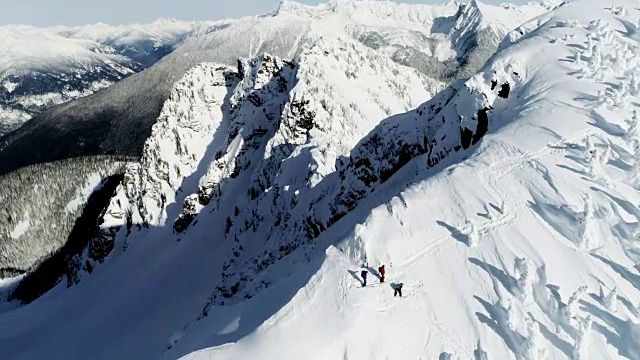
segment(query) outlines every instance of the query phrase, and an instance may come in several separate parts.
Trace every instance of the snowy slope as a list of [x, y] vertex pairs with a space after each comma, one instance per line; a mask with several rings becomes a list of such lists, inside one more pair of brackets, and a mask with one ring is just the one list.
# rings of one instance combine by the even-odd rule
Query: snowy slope
[[[640, 105], [640, 84], [637, 78], [640, 14], [633, 0], [612, 4], [599, 0], [581, 0], [562, 7], [512, 31], [486, 66], [469, 80], [456, 82], [424, 103], [439, 83], [339, 34], [305, 36], [291, 62], [266, 54], [239, 61], [236, 68], [206, 62], [190, 69], [173, 88], [145, 144], [140, 164], [130, 166], [103, 218], [102, 230], [115, 247], [103, 264], [87, 259], [94, 271], [66, 290], [63, 284], [28, 305], [6, 304], [0, 316], [0, 345], [8, 358], [67, 357], [90, 358], [272, 358], [575, 359], [640, 359], [640, 262], [638, 246], [640, 134], [635, 109]], [[387, 264], [387, 283], [378, 286], [375, 269], [381, 263]], [[362, 288], [357, 274], [365, 267], [370, 271], [369, 286]], [[393, 297], [391, 285], [404, 283], [403, 298]], [[1, 288], [21, 287], [13, 282]]]

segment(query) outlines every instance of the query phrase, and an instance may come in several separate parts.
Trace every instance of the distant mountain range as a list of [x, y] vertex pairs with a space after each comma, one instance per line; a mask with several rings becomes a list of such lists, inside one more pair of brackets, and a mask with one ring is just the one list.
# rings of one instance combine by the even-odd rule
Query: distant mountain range
[[72, 28], [57, 27], [53, 28], [38, 28], [21, 25], [0, 27], [0, 112], [0, 136], [17, 128], [31, 117], [42, 112], [51, 106], [91, 94], [151, 65], [172, 51], [185, 39], [207, 28], [210, 22], [183, 22], [172, 20], [160, 20], [149, 24], [125, 26], [110, 26], [101, 24]]
[[[473, 1], [467, 4], [452, 2], [442, 5], [407, 5], [373, 1], [339, 2], [310, 6], [284, 1], [274, 12], [260, 16], [206, 23], [184, 23], [172, 21], [161, 21], [147, 25], [116, 27], [97, 25], [72, 29], [18, 30], [4, 29], [9, 34], [32, 33], [48, 45], [39, 48], [53, 48], [70, 55], [41, 56], [40, 50], [28, 57], [14, 56], [25, 72], [7, 72], [3, 95], [4, 129], [16, 128], [32, 115], [36, 115], [25, 127], [0, 140], [0, 175], [25, 165], [77, 156], [114, 154], [139, 156], [144, 142], [174, 84], [188, 69], [206, 60], [234, 66], [240, 57], [252, 57], [264, 52], [289, 59], [303, 50], [304, 39], [320, 34], [339, 36], [364, 44], [400, 64], [414, 68], [435, 80], [446, 82], [471, 75], [495, 51], [506, 32], [521, 23], [557, 6], [559, 2], [539, 2], [521, 6], [495, 6]], [[104, 87], [108, 88], [91, 97], [43, 112], [47, 106], [87, 94]], [[109, 87], [111, 83], [146, 67], [171, 50], [170, 54], [147, 70]], [[47, 73], [44, 59], [55, 58], [56, 71]]]

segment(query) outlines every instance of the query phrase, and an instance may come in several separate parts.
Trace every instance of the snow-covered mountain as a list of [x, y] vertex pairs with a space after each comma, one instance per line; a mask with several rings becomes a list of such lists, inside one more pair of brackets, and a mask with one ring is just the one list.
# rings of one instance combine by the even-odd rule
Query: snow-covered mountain
[[[68, 42], [95, 45], [112, 52], [109, 56], [126, 59], [115, 50], [137, 45], [136, 52], [144, 52], [145, 41], [156, 41], [160, 50], [175, 43], [180, 43], [175, 52], [145, 71], [112, 86], [95, 95], [57, 107], [36, 117], [19, 130], [0, 140], [0, 173], [6, 174], [23, 166], [86, 156], [119, 154], [138, 157], [163, 105], [176, 81], [190, 68], [204, 61], [212, 61], [235, 67], [239, 57], [254, 56], [265, 51], [287, 59], [312, 51], [322, 44], [328, 60], [335, 54], [344, 54], [334, 65], [341, 67], [341, 61], [356, 62], [344, 69], [344, 77], [362, 79], [358, 64], [365, 53], [378, 64], [389, 64], [389, 60], [412, 67], [424, 73], [437, 68], [424, 64], [455, 64], [449, 69], [477, 69], [482, 63], [477, 61], [463, 66], [454, 50], [460, 32], [467, 26], [474, 26], [465, 31], [467, 51], [458, 46], [460, 56], [478, 58], [477, 53], [487, 58], [499, 44], [496, 40], [483, 47], [472, 45], [479, 33], [489, 27], [497, 29], [492, 38], [498, 39], [503, 30], [516, 25], [510, 17], [503, 26], [494, 13], [524, 17], [531, 17], [551, 7], [545, 2], [511, 9], [486, 5], [474, 2], [468, 5], [452, 3], [440, 6], [408, 5], [380, 2], [361, 1], [333, 3], [311, 7], [284, 1], [274, 13], [213, 24], [199, 24], [163, 21], [142, 26], [112, 27], [100, 25], [72, 29], [56, 28], [39, 32], [57, 40], [63, 35]], [[408, 69], [390, 64], [395, 73], [386, 74], [382, 83], [390, 92], [369, 92], [365, 97], [338, 80], [318, 87], [335, 89], [324, 93], [315, 88], [305, 90], [305, 97], [322, 97], [322, 111], [332, 114], [336, 112], [375, 122], [399, 110], [386, 103], [396, 94], [407, 94], [414, 105], [426, 100], [449, 81], [449, 74], [430, 72], [440, 81], [424, 77], [426, 91], [412, 93], [413, 85], [399, 79], [397, 74], [404, 74]], [[58, 217], [61, 230], [53, 237], [42, 237], [40, 233], [49, 224], [37, 223], [21, 238], [27, 242], [35, 241], [38, 245], [14, 246], [10, 234], [18, 218], [25, 217], [21, 202], [5, 201], [4, 210], [14, 221], [6, 221], [7, 230], [0, 242], [9, 247], [12, 261], [0, 261], [0, 268], [7, 267], [14, 273], [28, 270], [41, 259], [62, 246], [74, 220], [79, 214], [74, 213], [67, 217]], [[70, 189], [68, 179], [43, 178], [37, 181], [52, 187], [58, 186], [72, 192], [78, 190], [95, 175], [95, 169], [80, 167], [78, 189]], [[342, 109], [336, 107], [333, 93], [338, 91], [356, 104], [363, 101], [377, 104], [385, 113], [369, 114], [351, 104], [344, 104]], [[64, 201], [57, 198], [41, 202], [41, 206], [57, 214], [64, 206]], [[417, 49], [423, 62], [398, 57], [399, 52]], [[344, 154], [352, 147], [334, 139], [324, 141]], [[352, 128], [343, 132], [353, 142], [364, 134]], [[23, 189], [15, 190], [16, 194], [30, 194], [35, 190], [26, 182]], [[17, 57], [26, 66], [34, 66], [35, 61]], [[373, 37], [383, 40], [384, 47], [371, 43]], [[339, 39], [330, 47], [323, 38]], [[329, 65], [315, 59], [319, 70]], [[93, 56], [93, 52], [80, 48], [82, 55]], [[452, 30], [444, 34], [441, 29], [449, 23]], [[87, 74], [73, 79], [91, 81]], [[377, 69], [378, 65], [369, 63], [364, 69]], [[46, 212], [37, 219], [56, 217]], [[183, 38], [185, 33], [195, 27], [189, 38]], [[33, 50], [35, 58], [43, 53], [39, 50]], [[59, 69], [74, 69], [61, 63]], [[365, 126], [354, 120], [355, 128]], [[60, 192], [63, 199], [72, 193]], [[309, 69], [321, 77], [322, 71]], [[7, 180], [14, 186], [21, 181]], [[99, 61], [102, 55], [94, 54]]]
[[0, 136], [17, 128], [34, 115], [40, 113], [49, 107], [91, 94], [149, 66], [170, 52], [187, 37], [203, 32], [211, 23], [192, 23], [170, 20], [160, 20], [150, 24], [122, 26], [109, 26], [102, 24], [72, 28], [39, 28], [13, 25], [0, 27], [0, 50], [2, 54], [0, 61]]
[[[340, 1], [312, 7], [284, 1], [276, 11], [262, 16], [218, 22], [182, 42], [175, 51], [144, 72], [132, 76], [95, 96], [61, 106], [37, 116], [18, 132], [2, 140], [0, 147], [0, 173], [5, 173], [25, 165], [75, 156], [114, 154], [140, 156], [144, 142], [174, 84], [191, 68], [202, 62], [214, 62], [235, 66], [239, 57], [255, 57], [263, 51], [288, 60], [303, 51], [306, 38], [320, 35], [338, 36], [365, 44], [397, 62], [414, 68], [435, 79], [446, 82], [474, 73], [496, 49], [503, 34], [521, 23], [556, 6], [556, 2], [542, 2], [516, 7], [487, 5], [474, 1], [468, 4], [451, 3], [439, 6], [409, 5], [375, 1], [344, 2]], [[73, 33], [95, 40], [108, 39], [109, 31], [90, 30]], [[84, 135], [82, 141], [69, 135], [93, 133], [96, 128], [104, 129], [88, 140]], [[125, 39], [136, 38], [137, 31], [133, 31]], [[33, 143], [42, 143], [39, 147], [33, 149]]]
[[[272, 81], [281, 96], [268, 109], [268, 117], [273, 118], [284, 110], [289, 122], [283, 134], [277, 133], [269, 147], [274, 153], [269, 163], [288, 157], [294, 142], [302, 144], [309, 141], [306, 133], [316, 127], [331, 132], [322, 138], [325, 166], [332, 167], [337, 153], [344, 154], [382, 118], [411, 109], [443, 88], [443, 84], [412, 69], [401, 66], [360, 44], [336, 39], [329, 41], [319, 38], [309, 39], [308, 50], [301, 54], [296, 64], [279, 61], [278, 69], [289, 73], [275, 81], [269, 78], [261, 82]], [[195, 171], [198, 163], [196, 156], [203, 156], [209, 145], [210, 137], [219, 124], [203, 122], [202, 117], [212, 116], [221, 106], [232, 108], [242, 101], [252, 104], [266, 101], [241, 93], [256, 86], [243, 83], [235, 90], [239, 95], [226, 99], [226, 86], [231, 87], [234, 80], [256, 76], [244, 72], [256, 70], [257, 64], [241, 64], [237, 70], [214, 64], [202, 70], [200, 66], [189, 71], [177, 84], [165, 105], [147, 143], [141, 165], [131, 167], [124, 176], [129, 180], [135, 180], [127, 191], [131, 199], [119, 201], [123, 206], [132, 201], [140, 205], [137, 211], [146, 225], [158, 225], [163, 209], [152, 204], [172, 202], [176, 196], [165, 197], [166, 189], [178, 190], [182, 178]], [[60, 249], [77, 213], [69, 211], [70, 219], [63, 218], [56, 233], [64, 236], [42, 236], [42, 227], [49, 227], [52, 220], [44, 214], [58, 214], [66, 204], [61, 199], [51, 197], [39, 205], [46, 208], [43, 215], [11, 194], [4, 206], [7, 217], [15, 219], [5, 224], [6, 231], [0, 245], [0, 268], [6, 267], [26, 271], [43, 256]], [[95, 177], [96, 168], [90, 166], [88, 171], [78, 171], [73, 179], [64, 179], [59, 197], [70, 199], [73, 195], [66, 193], [74, 189], [67, 184], [91, 182], [76, 176]], [[29, 248], [15, 246], [15, 236], [11, 236], [12, 229], [25, 221], [22, 214], [35, 212], [40, 220], [32, 219], [34, 225], [23, 231], [19, 237]], [[231, 134], [240, 131], [243, 122], [251, 120], [254, 110], [233, 116], [239, 124], [229, 125]], [[22, 188], [18, 185], [23, 177], [20, 171], [6, 176], [7, 188]], [[34, 186], [28, 184], [20, 193], [19, 197], [33, 199]], [[209, 87], [223, 91], [221, 96], [209, 98]], [[56, 180], [46, 175], [45, 187], [55, 187]], [[259, 133], [267, 131], [262, 124], [254, 131]], [[184, 225], [186, 218], [194, 215], [185, 213], [181, 221]], [[229, 175], [212, 173], [214, 179]], [[370, 82], [371, 78], [387, 79], [380, 82]], [[297, 118], [301, 115], [308, 119], [304, 123]], [[211, 77], [211, 73], [215, 73], [221, 78]], [[178, 147], [166, 143], [181, 143]]]
[[191, 36], [197, 36], [208, 31], [209, 27], [215, 24], [215, 21], [189, 22], [172, 19], [160, 19], [151, 23], [113, 26], [101, 23], [97, 24], [70, 28], [56, 27], [50, 29], [64, 37], [74, 39], [91, 40], [110, 47], [120, 54], [146, 67], [150, 66], [173, 50], [178, 45], [187, 38]]
[[[633, 1], [614, 4], [591, 0], [575, 2], [518, 29], [502, 45], [503, 50], [470, 80], [456, 83], [416, 110], [386, 119], [357, 144], [336, 170], [318, 183], [297, 192], [294, 203], [257, 212], [230, 222], [230, 252], [218, 285], [198, 321], [189, 323], [169, 338], [171, 350], [163, 355], [170, 358], [193, 352], [188, 358], [367, 358], [584, 359], [595, 353], [599, 359], [640, 359], [640, 263], [637, 231], [639, 222], [637, 166], [640, 161], [637, 111], [640, 89], [637, 78], [640, 14]], [[364, 267], [373, 273], [380, 263], [387, 264], [388, 284], [360, 287], [359, 271]], [[287, 191], [275, 196], [272, 186], [256, 198], [286, 199]], [[391, 288], [401, 281], [405, 298], [394, 298]], [[287, 214], [282, 220], [270, 221], [270, 214]]]
[[[509, 31], [498, 52], [474, 75], [446, 86], [417, 70], [401, 65], [342, 31], [329, 34], [312, 29], [300, 37], [280, 37], [275, 50], [290, 57], [251, 51], [231, 66], [223, 61], [197, 63], [174, 82], [142, 147], [140, 161], [128, 162], [120, 183], [113, 183], [83, 210], [82, 229], [43, 266], [0, 284], [0, 291], [15, 301], [0, 303], [0, 349], [7, 358], [72, 358], [359, 359], [586, 359], [640, 359], [640, 192], [639, 78], [640, 12], [635, 1], [577, 0]], [[234, 49], [230, 40], [247, 34], [220, 31], [217, 35], [190, 40], [194, 50], [205, 41]], [[263, 34], [260, 43], [271, 41], [269, 31], [278, 32], [274, 17], [243, 19]], [[14, 242], [31, 230], [26, 217], [11, 222]], [[139, 78], [135, 75], [105, 91], [118, 94]], [[90, 191], [79, 191], [64, 208], [73, 210]], [[171, 68], [172, 54], [144, 73]], [[376, 267], [387, 265], [387, 283], [378, 284]], [[369, 285], [361, 287], [360, 270], [369, 271]], [[402, 298], [392, 295], [398, 283], [404, 284]], [[90, 170], [109, 177], [109, 167]], [[191, 52], [190, 62], [206, 56]]]
[[112, 49], [94, 42], [82, 40], [71, 40], [42, 29], [25, 26], [0, 26], [0, 50], [3, 55], [0, 60], [0, 136], [18, 127], [32, 116], [55, 104], [90, 94], [143, 68], [127, 58], [114, 53]]

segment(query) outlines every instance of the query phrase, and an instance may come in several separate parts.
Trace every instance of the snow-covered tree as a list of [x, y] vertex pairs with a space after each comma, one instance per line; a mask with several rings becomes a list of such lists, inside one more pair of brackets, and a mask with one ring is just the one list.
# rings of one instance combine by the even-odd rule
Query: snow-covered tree
[[590, 164], [593, 157], [596, 150], [595, 145], [593, 139], [593, 135], [587, 135], [585, 139], [585, 160]]
[[634, 140], [633, 143], [633, 165], [631, 173], [632, 177], [632, 180], [636, 183], [638, 183], [640, 179], [640, 140]]
[[499, 210], [501, 214], [505, 214], [506, 212], [506, 205], [505, 200], [502, 200], [502, 201], [499, 207]]
[[626, 132], [625, 137], [627, 140], [632, 142], [637, 141], [640, 137], [640, 124], [638, 123], [637, 112], [638, 111], [634, 110], [633, 113], [632, 117], [631, 117], [629, 126]]
[[582, 51], [578, 49], [578, 50], [575, 51], [574, 56], [574, 62], [577, 66], [581, 66], [582, 65], [582, 61], [581, 59], [582, 55]]
[[627, 103], [625, 99], [628, 95], [628, 90], [627, 83], [623, 81], [619, 86], [617, 90], [614, 94], [614, 103], [618, 106], [619, 106], [623, 109], [627, 109]]
[[594, 215], [592, 196], [588, 193], [586, 193], [584, 197], [584, 211], [585, 217], [587, 221], [593, 219]]
[[571, 325], [571, 321], [575, 318], [578, 305], [578, 303], [582, 295], [586, 292], [587, 288], [586, 286], [581, 286], [573, 293], [569, 299], [566, 304], [559, 304], [559, 312], [560, 318], [559, 320], [563, 321], [567, 325]]
[[614, 312], [616, 311], [617, 297], [617, 289], [615, 286], [611, 291], [607, 292], [606, 293], [604, 286], [600, 285], [600, 298], [604, 306], [611, 311]]
[[467, 220], [468, 231], [466, 235], [467, 235], [467, 246], [471, 248], [476, 246], [478, 242], [479, 235], [478, 234], [477, 226], [473, 221]]
[[524, 302], [528, 302], [532, 300], [533, 296], [533, 291], [532, 287], [533, 279], [533, 273], [531, 270], [532, 268], [530, 260], [526, 258], [515, 258], [515, 271], [517, 278], [517, 291], [519, 299]]
[[629, 91], [633, 96], [637, 96], [640, 92], [640, 76], [636, 73], [638, 72], [633, 72], [629, 81]]
[[626, 16], [627, 12], [625, 7], [621, 5], [617, 5], [617, 4], [612, 6], [612, 13], [617, 16]]
[[546, 352], [543, 346], [543, 338], [540, 332], [539, 325], [533, 320], [528, 316], [525, 320], [527, 325], [527, 329], [528, 333], [523, 344], [523, 358], [526, 360], [541, 360], [546, 358]]
[[600, 158], [600, 166], [603, 167], [607, 165], [611, 157], [611, 148], [609, 145], [605, 144], [605, 149], [603, 152], [601, 157]]
[[601, 157], [599, 153], [595, 148], [591, 154], [590, 160], [588, 164], [588, 174], [593, 178], [598, 178], [601, 174]]
[[579, 214], [578, 219], [580, 226], [580, 234], [578, 246], [583, 249], [587, 249], [590, 244], [590, 237], [589, 235], [590, 225], [593, 221], [594, 217], [593, 202], [591, 197], [589, 193], [586, 193], [584, 199], [584, 208], [583, 212]]
[[476, 349], [474, 351], [474, 360], [489, 360], [487, 353], [482, 348], [480, 340], [478, 340]]
[[514, 307], [512, 302], [508, 300], [506, 302], [505, 313], [505, 317], [506, 323], [509, 329], [513, 331], [516, 329], [516, 316]]
[[576, 319], [578, 323], [576, 329], [575, 339], [574, 346], [572, 350], [572, 360], [584, 360], [588, 358], [586, 354], [588, 343], [588, 336], [591, 328], [592, 322], [591, 314], [584, 318], [580, 318]]
[[602, 56], [601, 47], [598, 45], [593, 45], [591, 48], [591, 56], [589, 62], [589, 66], [595, 71], [596, 71], [601, 68], [602, 64]]
[[515, 331], [517, 326], [516, 323], [516, 315], [515, 310], [513, 304], [511, 300], [506, 298], [500, 297], [496, 303], [495, 302], [495, 307], [500, 310], [498, 311], [500, 318], [495, 320], [502, 325], [507, 327], [510, 331]]

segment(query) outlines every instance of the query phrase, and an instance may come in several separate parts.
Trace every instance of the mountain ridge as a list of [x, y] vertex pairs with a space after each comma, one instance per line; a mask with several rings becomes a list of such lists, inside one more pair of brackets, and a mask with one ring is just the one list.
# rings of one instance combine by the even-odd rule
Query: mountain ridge
[[[556, 9], [510, 31], [486, 63], [470, 77], [451, 82], [442, 91], [442, 83], [339, 31], [326, 36], [302, 22], [294, 24], [307, 35], [282, 39], [276, 55], [263, 51], [275, 23], [274, 17], [243, 19], [243, 26], [263, 26], [257, 39], [230, 26], [206, 38], [189, 41], [214, 43], [245, 37], [239, 61], [198, 62], [173, 83], [142, 145], [141, 158], [131, 160], [100, 220], [100, 239], [113, 250], [100, 262], [81, 249], [71, 267], [63, 266], [60, 284], [25, 305], [2, 302], [0, 341], [9, 357], [69, 356], [112, 358], [368, 358], [579, 359], [595, 354], [604, 359], [640, 359], [640, 299], [638, 230], [640, 226], [640, 134], [637, 114], [640, 86], [636, 73], [640, 13], [633, 0], [621, 0], [615, 7], [601, 0], [582, 0]], [[18, 277], [0, 288], [5, 293], [32, 286]], [[378, 284], [376, 267], [387, 265], [386, 283]], [[404, 284], [402, 298], [391, 294], [399, 283]], [[358, 274], [364, 270], [370, 273], [367, 287]]]
[[[465, 54], [460, 65], [457, 60], [437, 60], [450, 58], [453, 53], [448, 48], [449, 38], [434, 33], [434, 39], [425, 38], [424, 34], [410, 34], [401, 28], [405, 23], [391, 19], [387, 26], [366, 13], [358, 22], [367, 26], [370, 30], [345, 28], [344, 18], [337, 27], [327, 25], [344, 16], [339, 14], [316, 20], [281, 12], [278, 16], [248, 17], [233, 21], [223, 21], [213, 26], [207, 33], [187, 39], [179, 48], [147, 71], [131, 77], [87, 100], [86, 106], [83, 101], [58, 107], [33, 118], [28, 126], [0, 139], [0, 174], [34, 162], [50, 161], [73, 156], [112, 154], [139, 156], [143, 141], [149, 134], [149, 130], [170, 90], [171, 85], [187, 70], [200, 62], [219, 62], [234, 67], [238, 57], [254, 56], [263, 51], [285, 58], [290, 58], [299, 51], [297, 43], [311, 31], [352, 35], [359, 41], [389, 56], [398, 63], [415, 68], [436, 79], [450, 81], [450, 77], [466, 76], [482, 65], [499, 44], [495, 36], [487, 37], [487, 41], [477, 41], [476, 36], [469, 36], [459, 46]], [[31, 133], [29, 138], [41, 138], [44, 145], [49, 137], [56, 137], [60, 142], [63, 135], [57, 128], [63, 125], [86, 133], [81, 128], [92, 123], [92, 127], [105, 126], [114, 130], [101, 134], [91, 142], [91, 146], [67, 148], [32, 149], [21, 134]], [[148, 97], [139, 101], [156, 105], [138, 110], [139, 105], [119, 95], [122, 90], [136, 97]], [[429, 7], [403, 6], [398, 5], [397, 9], [404, 9], [406, 17], [413, 16], [415, 9], [433, 9]], [[122, 127], [131, 131], [124, 135], [120, 129], [121, 125], [107, 124], [105, 119], [127, 119]], [[547, 9], [541, 6], [532, 9], [531, 17]], [[392, 5], [384, 3], [378, 4], [362, 2], [378, 8]], [[453, 15], [458, 9], [453, 7], [443, 14]], [[386, 26], [387, 35], [381, 35], [379, 26]], [[404, 44], [407, 33], [413, 41], [409, 44]], [[376, 45], [376, 39], [383, 39], [383, 46]], [[81, 108], [88, 106], [97, 111], [90, 112]], [[70, 142], [75, 140], [67, 139], [63, 142]]]

